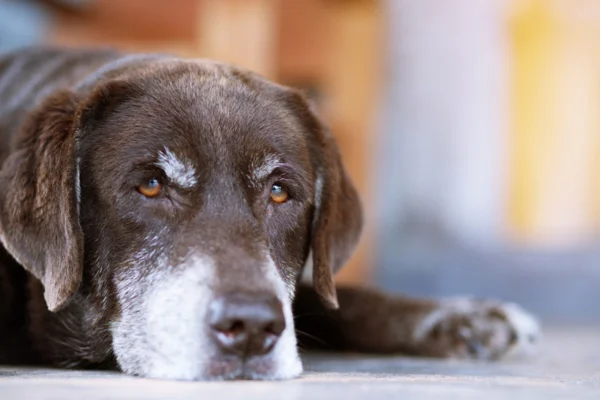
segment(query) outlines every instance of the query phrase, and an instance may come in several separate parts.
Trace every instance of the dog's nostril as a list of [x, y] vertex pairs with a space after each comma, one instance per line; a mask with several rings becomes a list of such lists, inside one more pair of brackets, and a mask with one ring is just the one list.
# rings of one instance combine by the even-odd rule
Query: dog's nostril
[[282, 334], [285, 328], [285, 321], [282, 313], [281, 319], [277, 319], [277, 320], [267, 325], [264, 330], [267, 333], [278, 337]]
[[261, 297], [236, 294], [223, 297], [214, 301], [211, 306], [208, 322], [213, 330], [216, 343], [223, 352], [237, 354], [241, 356], [253, 356], [267, 353], [273, 348], [285, 328], [285, 322], [281, 302], [273, 296], [265, 296]]
[[281, 333], [276, 333], [275, 325], [274, 324], [270, 324], [265, 327], [265, 332], [269, 334], [279, 335]]
[[245, 329], [244, 325], [244, 321], [237, 320], [232, 322], [232, 324], [228, 327], [224, 329], [218, 327], [214, 328], [219, 331], [225, 335], [229, 337], [233, 337], [238, 336], [238, 335], [243, 333]]

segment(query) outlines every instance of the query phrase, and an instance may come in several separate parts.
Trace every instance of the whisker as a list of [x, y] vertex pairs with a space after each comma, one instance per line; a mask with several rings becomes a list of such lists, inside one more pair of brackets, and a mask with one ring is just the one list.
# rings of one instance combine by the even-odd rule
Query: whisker
[[326, 315], [322, 313], [318, 312], [314, 312], [312, 313], [306, 313], [298, 315], [294, 315], [294, 320], [295, 320], [302, 317], [313, 316], [321, 316], [325, 317]]
[[316, 341], [324, 346], [328, 347], [327, 346], [327, 343], [321, 339], [317, 337], [306, 332], [302, 331], [296, 329], [295, 331], [297, 334], [301, 334], [311, 339]]

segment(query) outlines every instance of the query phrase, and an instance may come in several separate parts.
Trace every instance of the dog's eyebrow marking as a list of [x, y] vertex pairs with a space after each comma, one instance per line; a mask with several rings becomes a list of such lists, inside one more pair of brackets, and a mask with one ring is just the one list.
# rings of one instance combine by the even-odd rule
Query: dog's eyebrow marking
[[260, 181], [268, 177], [273, 171], [275, 169], [283, 164], [279, 158], [274, 155], [270, 154], [265, 156], [263, 160], [259, 162], [253, 163], [252, 177], [254, 181]]
[[188, 161], [178, 158], [170, 149], [166, 148], [159, 153], [157, 165], [163, 169], [169, 180], [184, 188], [190, 188], [197, 184], [196, 172], [192, 165]]

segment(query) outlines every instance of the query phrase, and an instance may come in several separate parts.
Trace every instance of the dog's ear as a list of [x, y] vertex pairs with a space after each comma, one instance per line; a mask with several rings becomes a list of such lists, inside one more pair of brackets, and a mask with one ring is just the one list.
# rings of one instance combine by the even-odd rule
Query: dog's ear
[[338, 308], [338, 301], [333, 276], [351, 256], [360, 236], [363, 223], [362, 207], [357, 192], [344, 168], [337, 144], [332, 134], [309, 102], [300, 93], [294, 93], [293, 112], [299, 115], [308, 135], [307, 143], [315, 175], [315, 208], [312, 227], [313, 285], [325, 305], [331, 308]]
[[61, 309], [80, 287], [83, 273], [83, 234], [79, 221], [80, 190], [78, 156], [78, 144], [84, 132], [116, 107], [120, 100], [125, 100], [137, 93], [137, 88], [125, 81], [113, 80], [99, 85], [83, 99], [68, 91], [56, 94], [45, 101], [31, 114], [16, 138], [13, 151], [0, 170], [0, 239], [7, 250], [19, 263], [44, 285], [44, 296], [49, 310], [54, 311]]
[[75, 97], [70, 93], [64, 92], [50, 98], [31, 114], [16, 138], [15, 149], [5, 162], [0, 172], [0, 239], [7, 250], [24, 268], [41, 281], [45, 289], [44, 297], [50, 310], [55, 311], [63, 307], [79, 287], [82, 275], [83, 251], [83, 236], [78, 217], [78, 170], [76, 165], [74, 131], [73, 127], [76, 111]]

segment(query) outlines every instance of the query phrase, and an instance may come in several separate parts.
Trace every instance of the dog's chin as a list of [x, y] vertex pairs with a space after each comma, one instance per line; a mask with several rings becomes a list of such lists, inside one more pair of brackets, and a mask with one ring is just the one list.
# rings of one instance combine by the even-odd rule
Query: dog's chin
[[299, 358], [297, 355], [294, 357], [290, 357], [282, 362], [277, 362], [267, 357], [266, 359], [262, 358], [254, 358], [249, 360], [244, 363], [241, 376], [237, 379], [262, 380], [284, 380], [296, 378], [301, 374], [303, 369]]
[[286, 380], [296, 378], [301, 374], [303, 369], [299, 357], [292, 358], [283, 363], [277, 362], [269, 355], [261, 357], [254, 357], [248, 360], [244, 360], [234, 357], [223, 357], [211, 360], [202, 371], [195, 371], [189, 368], [179, 368], [172, 366], [162, 368], [159, 366], [151, 369], [144, 373], [132, 373], [135, 375], [145, 378], [165, 380], [192, 381], [215, 381], [238, 380]]

